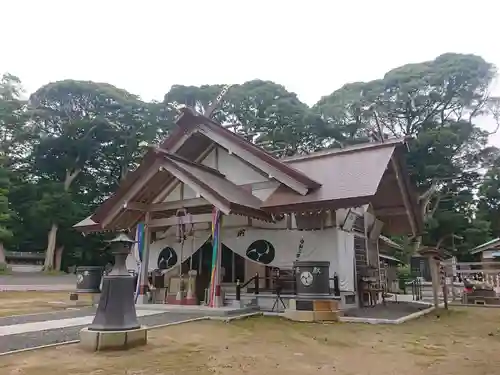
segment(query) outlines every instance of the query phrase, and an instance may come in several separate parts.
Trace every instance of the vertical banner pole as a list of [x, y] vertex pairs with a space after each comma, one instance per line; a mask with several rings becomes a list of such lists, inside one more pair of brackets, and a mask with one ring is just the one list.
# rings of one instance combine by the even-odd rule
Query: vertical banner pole
[[134, 246], [134, 256], [136, 260], [137, 266], [137, 279], [135, 295], [135, 302], [137, 303], [140, 291], [141, 280], [142, 258], [144, 243], [144, 223], [138, 223], [137, 225], [135, 238], [136, 242]]
[[220, 271], [219, 253], [220, 249], [219, 243], [220, 221], [220, 212], [218, 209], [214, 208], [212, 219], [212, 241], [213, 245], [212, 260], [212, 267], [211, 280], [209, 294], [209, 307], [215, 307], [215, 300], [217, 288], [218, 288], [220, 283], [220, 279], [218, 275]]
[[149, 301], [146, 297], [146, 291], [149, 284], [148, 278], [149, 264], [149, 258], [150, 246], [151, 234], [149, 226], [150, 218], [150, 213], [149, 211], [145, 213], [145, 222], [141, 224], [140, 238], [141, 244], [140, 248], [141, 268], [140, 278], [141, 280], [139, 295], [143, 295], [138, 303], [146, 303]]

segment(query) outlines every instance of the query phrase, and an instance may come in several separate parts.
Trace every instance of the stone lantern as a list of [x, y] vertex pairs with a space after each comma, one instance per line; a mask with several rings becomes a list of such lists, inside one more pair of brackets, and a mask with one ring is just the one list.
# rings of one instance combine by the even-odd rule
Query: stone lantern
[[135, 282], [134, 277], [130, 275], [126, 267], [126, 259], [135, 241], [131, 239], [124, 233], [119, 233], [113, 240], [109, 241], [111, 252], [115, 258], [115, 265], [109, 274], [103, 277], [102, 291], [94, 320], [88, 328], [82, 329], [80, 333], [81, 343], [85, 348], [91, 350], [124, 349], [134, 346], [147, 344], [147, 330], [140, 326], [137, 317], [134, 298]]

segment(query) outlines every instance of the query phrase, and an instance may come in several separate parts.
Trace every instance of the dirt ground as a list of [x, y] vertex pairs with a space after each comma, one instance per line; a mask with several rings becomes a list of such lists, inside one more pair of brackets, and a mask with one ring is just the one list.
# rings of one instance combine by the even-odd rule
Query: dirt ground
[[426, 317], [398, 326], [389, 326], [340, 323], [336, 324], [294, 323], [277, 318], [260, 317], [228, 323], [204, 321], [150, 331], [150, 345], [123, 353], [117, 352], [93, 354], [85, 353], [76, 345], [67, 346], [4, 357], [0, 357], [0, 373], [7, 375], [44, 375], [52, 373], [75, 375], [140, 375], [167, 374], [190, 375], [194, 374], [253, 375], [295, 375], [312, 374], [369, 375], [416, 374], [437, 375], [449, 374], [460, 375], [488, 375], [500, 373], [500, 363], [498, 356], [500, 349], [500, 309], [474, 308], [463, 308]]
[[44, 312], [59, 311], [69, 307], [91, 305], [91, 297], [85, 295], [79, 298], [79, 302], [76, 304], [69, 301], [69, 292], [42, 292], [8, 291], [0, 292], [0, 317], [37, 313]]

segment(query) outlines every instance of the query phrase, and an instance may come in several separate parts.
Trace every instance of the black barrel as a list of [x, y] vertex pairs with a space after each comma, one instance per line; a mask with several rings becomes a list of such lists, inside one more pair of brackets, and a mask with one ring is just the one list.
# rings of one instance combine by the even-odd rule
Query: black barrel
[[84, 266], [80, 267], [77, 267], [76, 272], [77, 278], [76, 293], [101, 293], [100, 287], [102, 278], [103, 271], [103, 267], [95, 266]]
[[326, 261], [296, 261], [294, 264], [296, 288], [296, 293], [298, 298], [325, 297], [330, 295], [330, 280], [329, 272], [330, 262]]
[[165, 278], [163, 274], [162, 274], [160, 270], [156, 270], [152, 272], [152, 284], [154, 287], [155, 288], [160, 289], [165, 288]]

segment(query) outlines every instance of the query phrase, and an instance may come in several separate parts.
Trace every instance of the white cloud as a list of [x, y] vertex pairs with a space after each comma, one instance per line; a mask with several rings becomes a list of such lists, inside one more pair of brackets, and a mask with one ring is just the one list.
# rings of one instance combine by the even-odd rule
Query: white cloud
[[[224, 0], [158, 1], [106, 0], [21, 0], [11, 1], [0, 1], [1, 45], [0, 72], [8, 71], [21, 77], [29, 93], [47, 82], [70, 78], [108, 82], [149, 99], [161, 99], [172, 84], [240, 83], [255, 78], [268, 79], [283, 84], [310, 105], [323, 95], [327, 95], [347, 82], [376, 79], [390, 69], [403, 64], [431, 59], [444, 52], [476, 53], [500, 67], [500, 50], [497, 46], [497, 16], [499, 7], [495, 2], [456, 0], [422, 0], [418, 2], [356, 0], [344, 1], [322, 0], [294, 1], [272, 0], [232, 1]], [[491, 141], [500, 146], [500, 135]], [[500, 85], [495, 91], [500, 95]]]

